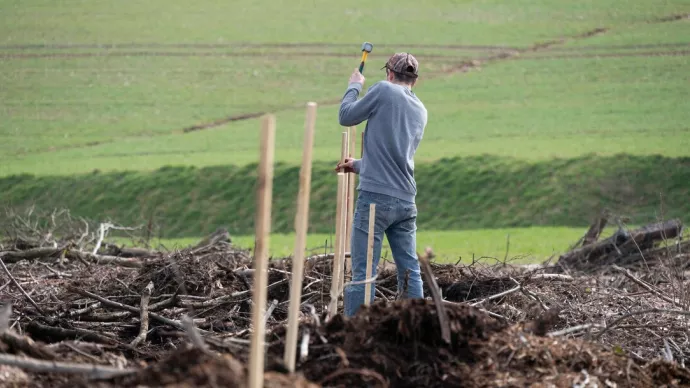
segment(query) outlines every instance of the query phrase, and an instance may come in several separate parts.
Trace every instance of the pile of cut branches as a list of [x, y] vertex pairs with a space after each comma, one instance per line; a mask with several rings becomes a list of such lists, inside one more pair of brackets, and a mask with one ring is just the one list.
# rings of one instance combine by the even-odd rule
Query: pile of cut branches
[[[268, 269], [268, 285], [266, 386], [520, 386], [545, 381], [561, 386], [591, 382], [630, 385], [690, 384], [690, 374], [685, 367], [690, 347], [687, 332], [690, 302], [683, 258], [690, 253], [688, 245], [666, 241], [666, 247], [648, 246], [642, 253], [650, 266], [628, 265], [611, 251], [594, 262], [591, 254], [584, 264], [565, 266], [560, 263], [529, 268], [502, 263], [434, 264], [424, 267], [426, 298], [431, 297], [435, 282], [442, 297], [443, 314], [437, 300], [398, 300], [396, 272], [382, 263], [377, 275], [376, 302], [349, 320], [340, 315], [327, 319], [333, 255], [318, 255], [307, 258], [303, 285], [296, 375], [287, 374], [283, 365], [291, 259], [274, 259]], [[137, 386], [155, 384], [166, 386], [245, 386], [251, 328], [253, 267], [251, 251], [235, 247], [224, 229], [185, 249], [170, 251], [124, 247], [110, 243], [98, 225], [85, 232], [86, 224], [78, 220], [65, 236], [44, 230], [31, 223], [18, 222], [25, 229], [0, 243], [0, 306], [0, 373], [7, 382], [35, 386]], [[590, 238], [587, 246], [598, 243]]]

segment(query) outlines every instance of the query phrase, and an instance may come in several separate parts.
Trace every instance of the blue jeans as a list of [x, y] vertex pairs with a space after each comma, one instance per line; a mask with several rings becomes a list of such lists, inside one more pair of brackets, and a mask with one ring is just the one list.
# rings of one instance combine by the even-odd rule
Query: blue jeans
[[[370, 204], [375, 203], [375, 222], [372, 277], [377, 273], [376, 269], [380, 258], [383, 235], [385, 233], [389, 243], [397, 270], [398, 293], [404, 298], [422, 298], [423, 294], [420, 268], [416, 250], [416, 227], [417, 209], [415, 203], [405, 201], [386, 195], [364, 191], [360, 191], [356, 204], [353, 218], [351, 247], [352, 277], [353, 282], [366, 280], [366, 271]], [[347, 286], [344, 291], [344, 312], [346, 316], [353, 316], [364, 302], [365, 284], [356, 284]], [[374, 297], [375, 284], [372, 284], [371, 301]]]

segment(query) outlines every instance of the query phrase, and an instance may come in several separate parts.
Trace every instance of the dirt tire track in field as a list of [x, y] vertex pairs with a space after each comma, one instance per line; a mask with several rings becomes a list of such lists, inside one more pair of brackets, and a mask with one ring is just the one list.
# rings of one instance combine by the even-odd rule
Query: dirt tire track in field
[[[307, 52], [212, 52], [193, 51], [191, 52], [155, 51], [104, 51], [102, 52], [86, 52], [82, 53], [68, 52], [28, 53], [4, 53], [0, 54], [0, 58], [5, 59], [53, 59], [76, 58], [105, 57], [264, 57], [269, 56], [282, 59], [313, 57], [344, 58], [349, 58], [356, 59], [360, 58], [360, 54]], [[439, 60], [443, 59], [452, 60], [466, 59], [468, 55], [462, 56], [436, 55], [429, 54], [419, 54], [415, 56], [423, 60]], [[368, 57], [375, 58], [387, 59], [389, 54], [372, 54]]]
[[[164, 49], [178, 48], [179, 49], [228, 49], [251, 48], [269, 48], [280, 49], [303, 48], [345, 48], [349, 49], [353, 47], [352, 43], [319, 42], [313, 43], [306, 42], [298, 43], [261, 43], [243, 42], [221, 43], [161, 43], [153, 42], [151, 43], [91, 44], [30, 44], [8, 45], [0, 45], [0, 50], [61, 49]], [[384, 43], [376, 44], [377, 48], [397, 48], [403, 45], [408, 48], [417, 49], [463, 50], [491, 51], [494, 50], [518, 50], [519, 47], [491, 45], [464, 45], [442, 44], [389, 44]]]
[[[586, 39], [608, 32], [610, 28], [600, 27], [573, 36], [537, 43], [527, 48], [521, 48], [501, 46], [455, 45], [404, 45], [411, 48], [457, 49], [496, 50], [506, 50], [490, 56], [463, 60], [448, 70], [428, 73], [424, 78], [431, 79], [466, 71], [494, 62], [512, 59], [527, 60], [575, 58], [586, 58], [591, 56], [566, 55], [536, 56], [520, 56], [524, 54], [540, 51], [561, 51], [565, 50], [584, 51], [591, 48], [586, 47], [560, 48], [555, 47], [572, 40]], [[124, 48], [159, 47], [182, 48], [192, 47], [197, 48], [240, 47], [281, 48], [304, 47], [350, 47], [352, 44], [340, 43], [239, 43], [217, 44], [182, 43], [165, 44], [155, 43], [130, 43], [119, 45], [115, 44], [35, 45], [12, 45], [0, 46], [0, 50], [54, 48], [60, 49], [73, 48]], [[232, 122], [252, 119], [262, 116], [267, 111], [259, 111], [230, 116], [208, 122], [196, 124], [176, 130], [154, 134], [147, 133], [140, 136], [132, 136], [65, 147], [52, 147], [49, 152], [78, 148], [85, 148], [131, 138], [148, 138], [173, 134], [183, 134], [217, 127]], [[690, 51], [686, 50], [679, 51], [636, 53], [618, 53], [588, 54], [594, 57], [616, 57], [639, 56], [676, 55], [689, 55]], [[659, 18], [648, 23], [665, 23], [690, 18], [690, 14], [680, 14]], [[685, 46], [690, 44], [677, 43], [673, 44], [622, 46], [608, 46], [609, 48], [638, 47], [656, 47]], [[298, 105], [293, 104], [272, 108], [271, 112], [276, 113], [301, 108], [302, 104]], [[316, 102], [322, 106], [330, 106], [340, 103], [340, 98]], [[336, 55], [344, 57], [356, 57], [357, 55], [334, 53], [308, 53], [312, 55]], [[0, 54], [0, 58], [15, 58], [19, 55], [32, 55], [30, 54]], [[399, 46], [392, 44], [379, 44], [378, 47], [394, 47]], [[32, 150], [33, 154], [45, 152], [47, 150]], [[607, 46], [596, 46], [599, 51]], [[445, 59], [454, 59], [448, 56], [439, 56]], [[89, 53], [76, 53], [76, 55], [84, 55]], [[56, 55], [56, 53], [50, 53], [46, 55]], [[203, 53], [206, 55], [215, 53]], [[424, 58], [423, 54], [418, 57]]]
[[687, 13], [683, 14], [677, 14], [666, 16], [667, 17], [662, 17], [654, 21], [653, 23], [665, 23], [678, 21], [684, 19], [690, 19], [690, 13]]
[[639, 52], [617, 53], [581, 53], [565, 54], [543, 55], [536, 55], [519, 57], [515, 57], [514, 59], [523, 60], [545, 60], [564, 59], [601, 58], [612, 58], [635, 57], [647, 57], [670, 56], [686, 56], [690, 55], [690, 50], [678, 50], [674, 51], [655, 51]]

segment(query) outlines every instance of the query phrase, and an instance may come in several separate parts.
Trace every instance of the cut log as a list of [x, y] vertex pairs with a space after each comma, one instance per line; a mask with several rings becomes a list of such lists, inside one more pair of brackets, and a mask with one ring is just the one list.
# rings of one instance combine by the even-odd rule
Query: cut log
[[86, 262], [92, 262], [96, 264], [104, 264], [132, 268], [140, 268], [143, 264], [139, 259], [135, 258], [118, 257], [101, 255], [94, 255], [88, 252], [84, 252], [73, 250], [67, 250], [65, 257], [72, 259], [77, 259]]
[[227, 229], [223, 228], [219, 228], [214, 232], [208, 236], [203, 239], [198, 243], [193, 248], [197, 249], [209, 246], [212, 246], [220, 242], [224, 242], [231, 243], [231, 237]]
[[653, 247], [654, 243], [662, 240], [675, 238], [679, 235], [682, 228], [681, 220], [675, 219], [668, 221], [650, 224], [638, 229], [632, 231], [628, 233], [620, 230], [610, 237], [604, 240], [575, 249], [560, 256], [556, 265], [562, 269], [583, 269], [594, 266], [603, 265], [607, 264], [599, 260], [605, 257], [623, 257], [644, 251]]
[[4, 252], [3, 259], [6, 263], [14, 263], [18, 262], [22, 260], [31, 260], [45, 258], [58, 257], [62, 249], [60, 248], [46, 247], [41, 248], [34, 248], [22, 251], [8, 251]]
[[582, 246], [586, 246], [595, 243], [599, 238], [601, 234], [607, 223], [608, 219], [606, 212], [602, 212], [599, 216], [591, 225], [587, 232], [583, 238]]
[[108, 256], [113, 256], [127, 258], [141, 258], [157, 256], [157, 253], [144, 248], [130, 247], [120, 247], [114, 244], [110, 244], [104, 243], [102, 250], [100, 254]]

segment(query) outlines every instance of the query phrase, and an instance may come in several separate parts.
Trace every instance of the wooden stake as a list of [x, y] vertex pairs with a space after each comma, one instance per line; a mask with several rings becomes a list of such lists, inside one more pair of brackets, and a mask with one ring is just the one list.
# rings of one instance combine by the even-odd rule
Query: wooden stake
[[344, 257], [344, 236], [341, 235], [345, 220], [344, 207], [343, 205], [345, 201], [346, 191], [344, 190], [346, 182], [346, 174], [340, 171], [337, 175], [338, 181], [337, 192], [336, 221], [335, 252], [333, 263], [332, 278], [330, 301], [328, 309], [328, 318], [330, 319], [336, 312], [339, 293], [342, 268]]
[[[346, 238], [346, 251], [350, 250], [352, 238], [352, 227], [354, 211], [356, 180], [356, 174], [351, 172], [348, 176], [348, 200], [347, 215]], [[348, 155], [352, 158], [354, 154], [356, 145], [356, 127], [349, 127], [349, 143]], [[345, 266], [345, 278], [351, 275], [351, 261], [346, 259]]]
[[252, 318], [253, 333], [251, 339], [249, 374], [249, 388], [259, 388], [263, 386], [264, 378], [264, 359], [265, 351], [264, 347], [265, 333], [264, 311], [266, 307], [267, 291], [267, 275], [269, 236], [271, 221], [274, 153], [275, 135], [275, 115], [267, 114], [262, 118], [260, 153], [260, 162], [258, 170], [257, 205], [257, 212], [255, 220], [256, 247], [254, 261], [254, 268]]
[[[346, 231], [347, 227], [342, 224], [347, 225], [347, 194], [348, 174], [343, 174], [345, 175], [342, 186], [338, 186], [338, 197], [342, 196], [344, 197], [341, 203], [336, 206], [335, 227], [335, 232], [336, 258], [338, 258], [339, 246], [345, 247]], [[344, 162], [347, 157], [347, 151], [349, 143], [348, 138], [349, 134], [343, 131], [340, 146], [340, 162]], [[345, 272], [343, 268], [340, 268], [338, 272], [339, 277], [335, 278], [337, 285], [338, 291], [345, 282]], [[345, 259], [344, 259], [338, 264], [342, 266], [344, 263]], [[336, 260], [332, 261], [335, 265]]]
[[296, 239], [292, 264], [292, 277], [291, 282], [287, 332], [284, 357], [284, 362], [292, 374], [295, 370], [296, 352], [298, 329], [298, 320], [301, 301], [306, 239], [309, 217], [309, 207], [313, 143], [317, 104], [310, 101], [307, 105], [304, 137], [302, 165], [300, 172], [299, 190], [297, 201], [297, 212], [295, 218]]
[[[368, 237], [367, 256], [366, 279], [370, 279], [372, 276], [373, 256], [374, 246], [375, 224], [376, 205], [373, 202], [370, 206], [369, 215]], [[365, 298], [364, 305], [370, 305], [371, 294], [372, 290], [372, 283], [368, 281], [365, 285]]]

